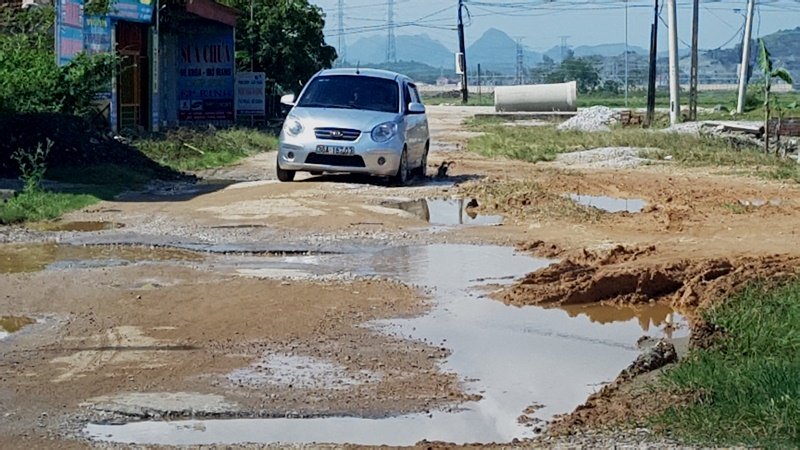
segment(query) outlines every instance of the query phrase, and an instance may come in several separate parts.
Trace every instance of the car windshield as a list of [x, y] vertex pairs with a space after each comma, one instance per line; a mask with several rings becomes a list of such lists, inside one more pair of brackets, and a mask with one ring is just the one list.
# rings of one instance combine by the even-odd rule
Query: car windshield
[[313, 79], [298, 102], [298, 106], [303, 107], [338, 108], [367, 110], [394, 113], [399, 112], [399, 90], [398, 85], [394, 80], [360, 75], [335, 75], [331, 76], [320, 76]]

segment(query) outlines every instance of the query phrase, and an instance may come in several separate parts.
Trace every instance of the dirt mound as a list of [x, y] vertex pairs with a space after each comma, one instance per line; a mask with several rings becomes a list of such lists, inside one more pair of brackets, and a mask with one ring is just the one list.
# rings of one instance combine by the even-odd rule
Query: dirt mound
[[120, 142], [92, 127], [90, 123], [79, 117], [52, 113], [32, 113], [26, 114], [0, 115], [0, 136], [4, 136], [0, 143], [0, 177], [17, 177], [19, 173], [17, 163], [10, 156], [20, 148], [34, 150], [40, 145], [45, 146], [48, 140], [53, 143], [46, 162], [48, 167], [73, 167], [82, 168], [95, 165], [112, 164], [128, 167], [135, 167], [139, 170], [149, 172], [162, 179], [172, 179], [179, 178], [181, 174], [163, 166], [150, 159], [134, 147]]
[[[759, 279], [781, 279], [796, 276], [799, 258], [782, 256], [723, 258], [698, 261], [682, 260], [665, 263], [649, 263], [640, 259], [655, 252], [655, 247], [631, 248], [620, 246], [604, 251], [596, 252], [584, 250], [560, 262], [528, 275], [516, 285], [503, 294], [503, 301], [517, 305], [540, 304], [557, 304], [562, 305], [590, 303], [607, 301], [633, 303], [646, 302], [657, 299], [671, 301], [675, 306], [683, 308], [694, 308], [723, 297], [737, 290], [749, 281]], [[637, 264], [628, 264], [635, 260]]]

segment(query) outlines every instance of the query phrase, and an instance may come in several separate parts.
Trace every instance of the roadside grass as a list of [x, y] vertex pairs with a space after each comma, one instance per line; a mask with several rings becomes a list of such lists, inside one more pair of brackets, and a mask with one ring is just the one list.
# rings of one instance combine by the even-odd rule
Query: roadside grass
[[137, 140], [131, 143], [149, 157], [159, 163], [177, 170], [186, 171], [208, 169], [232, 164], [246, 157], [260, 152], [277, 150], [278, 141], [275, 135], [259, 130], [244, 128], [231, 128], [217, 131], [201, 131], [186, 129], [173, 130], [152, 138]]
[[697, 400], [687, 405], [673, 406], [652, 419], [655, 425], [690, 442], [702, 445], [740, 445], [785, 448], [797, 448], [800, 444], [800, 334], [800, 281], [793, 281], [777, 287], [756, 284], [725, 302], [704, 312], [704, 320], [724, 330], [722, 337], [707, 349], [696, 349], [673, 369], [665, 372], [663, 380], [667, 389], [694, 394]]
[[484, 132], [484, 134], [470, 139], [467, 148], [486, 157], [502, 157], [530, 162], [551, 161], [560, 153], [572, 152], [605, 147], [632, 147], [645, 149], [641, 156], [655, 160], [671, 160], [686, 166], [697, 167], [728, 167], [731, 171], [749, 173], [768, 178], [800, 181], [800, 165], [793, 161], [765, 154], [756, 146], [718, 136], [673, 133], [639, 128], [614, 128], [608, 132], [558, 131], [554, 125], [523, 127], [505, 127], [496, 120], [472, 119], [467, 124], [470, 129]]
[[31, 221], [38, 221], [52, 219], [60, 216], [66, 212], [86, 207], [101, 200], [92, 194], [82, 194], [59, 192], [53, 192], [41, 190], [21, 192], [0, 205], [0, 224], [7, 224]]
[[47, 179], [59, 183], [47, 188], [41, 186], [24, 189], [0, 205], [0, 224], [5, 224], [49, 220], [54, 219], [70, 211], [83, 208], [102, 200], [108, 200], [125, 191], [143, 187], [146, 183], [156, 178], [158, 174], [146, 167], [130, 168], [112, 164], [104, 164], [87, 167], [75, 168], [54, 168], [47, 170]]

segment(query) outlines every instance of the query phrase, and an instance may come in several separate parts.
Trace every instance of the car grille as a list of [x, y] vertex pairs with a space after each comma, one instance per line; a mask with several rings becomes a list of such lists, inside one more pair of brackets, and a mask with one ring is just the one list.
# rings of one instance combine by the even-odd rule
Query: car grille
[[321, 139], [348, 141], [355, 141], [361, 134], [360, 130], [336, 128], [315, 128], [315, 134], [316, 138]]
[[366, 167], [363, 158], [358, 155], [328, 155], [313, 153], [309, 153], [305, 161], [308, 164], [315, 164], [346, 167]]

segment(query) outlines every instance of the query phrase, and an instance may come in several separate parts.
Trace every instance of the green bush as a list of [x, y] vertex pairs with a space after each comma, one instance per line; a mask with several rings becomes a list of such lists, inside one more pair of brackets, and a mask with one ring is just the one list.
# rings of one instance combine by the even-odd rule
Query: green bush
[[84, 116], [92, 111], [95, 94], [109, 90], [114, 60], [111, 55], [100, 55], [88, 56], [81, 54], [68, 64], [60, 67], [56, 64], [52, 31], [52, 8], [34, 8], [41, 11], [30, 11], [24, 10], [12, 13], [5, 9], [0, 12], [0, 111], [16, 113], [51, 112], [80, 115]]

